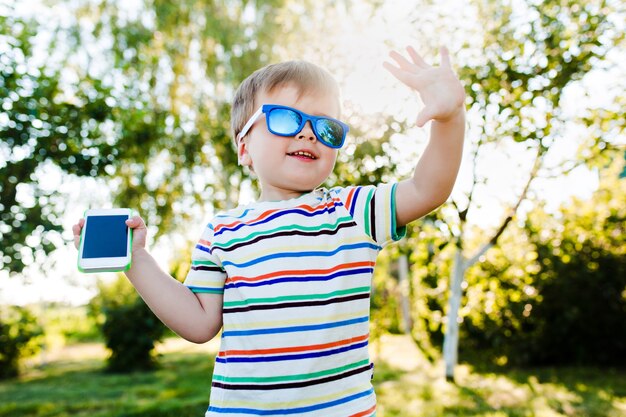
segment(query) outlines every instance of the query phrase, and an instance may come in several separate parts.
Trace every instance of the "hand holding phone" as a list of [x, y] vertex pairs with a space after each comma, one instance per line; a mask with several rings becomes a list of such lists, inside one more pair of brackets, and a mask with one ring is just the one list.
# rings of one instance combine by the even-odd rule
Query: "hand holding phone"
[[[129, 225], [132, 213], [130, 209], [92, 209], [85, 212], [85, 218], [73, 227], [75, 243], [79, 251], [78, 260], [78, 269], [82, 272], [104, 272], [123, 271], [130, 268], [133, 244], [132, 240], [132, 229]], [[143, 240], [145, 244], [145, 232], [144, 232]]]
[[[132, 247], [131, 252], [132, 252], [139, 248], [146, 248], [147, 228], [143, 219], [140, 216], [136, 215], [126, 221], [126, 224], [133, 230]], [[82, 229], [85, 223], [85, 218], [81, 218], [76, 224], [72, 226], [72, 231], [73, 231], [75, 248], [79, 250]]]

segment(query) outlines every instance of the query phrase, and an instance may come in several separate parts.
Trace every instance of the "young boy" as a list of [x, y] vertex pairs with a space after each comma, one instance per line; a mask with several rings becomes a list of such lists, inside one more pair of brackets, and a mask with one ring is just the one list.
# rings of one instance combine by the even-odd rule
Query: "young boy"
[[[133, 264], [126, 274], [148, 305], [163, 322], [185, 339], [198, 343], [209, 341], [222, 329], [221, 346], [217, 355], [207, 416], [288, 416], [362, 417], [375, 415], [376, 400], [371, 383], [372, 369], [368, 353], [369, 296], [374, 265], [378, 252], [388, 243], [403, 237], [405, 225], [437, 208], [449, 197], [460, 164], [464, 131], [464, 89], [451, 69], [447, 49], [441, 49], [441, 66], [432, 68], [409, 46], [407, 59], [395, 51], [390, 54], [397, 65], [383, 64], [395, 77], [419, 93], [425, 105], [416, 122], [419, 127], [432, 120], [430, 141], [418, 163], [413, 177], [395, 184], [383, 184], [376, 186], [318, 189], [333, 169], [339, 148], [343, 145], [348, 127], [340, 121], [339, 89], [331, 75], [313, 64], [297, 61], [267, 66], [248, 76], [236, 93], [232, 110], [232, 126], [240, 164], [248, 167], [257, 177], [262, 191], [258, 202], [218, 214], [208, 225], [193, 252], [191, 269], [183, 285], [169, 276], [145, 249], [146, 227], [140, 216], [130, 219], [127, 224], [134, 229]], [[76, 243], [84, 222], [82, 218], [73, 228]]]

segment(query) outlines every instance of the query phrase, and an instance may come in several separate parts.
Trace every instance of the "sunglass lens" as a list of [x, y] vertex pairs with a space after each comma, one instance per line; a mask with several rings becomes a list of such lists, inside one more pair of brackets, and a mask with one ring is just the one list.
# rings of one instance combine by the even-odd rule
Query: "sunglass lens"
[[316, 129], [318, 134], [321, 141], [326, 143], [332, 147], [339, 147], [342, 145], [343, 135], [344, 137], [343, 127], [335, 121], [327, 119], [318, 119], [316, 123]]
[[273, 109], [269, 115], [269, 129], [275, 133], [285, 135], [292, 135], [297, 132], [303, 118], [297, 113], [291, 110], [285, 109]]

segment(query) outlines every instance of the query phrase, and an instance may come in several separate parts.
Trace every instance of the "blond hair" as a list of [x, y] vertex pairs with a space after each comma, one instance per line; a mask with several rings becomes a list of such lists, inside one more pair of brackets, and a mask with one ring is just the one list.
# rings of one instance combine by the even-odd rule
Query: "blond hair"
[[266, 66], [254, 72], [243, 81], [235, 93], [231, 110], [231, 124], [233, 143], [237, 147], [236, 138], [243, 128], [247, 121], [257, 109], [256, 99], [259, 93], [270, 93], [276, 88], [289, 84], [295, 85], [301, 95], [306, 93], [327, 94], [334, 95], [337, 100], [339, 109], [339, 88], [337, 82], [329, 72], [314, 64], [299, 60], [294, 60]]

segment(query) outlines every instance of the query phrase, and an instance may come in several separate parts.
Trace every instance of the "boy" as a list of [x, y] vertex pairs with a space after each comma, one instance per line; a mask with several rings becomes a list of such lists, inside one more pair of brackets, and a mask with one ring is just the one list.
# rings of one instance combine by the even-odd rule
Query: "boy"
[[[383, 246], [404, 236], [404, 226], [441, 205], [450, 195], [460, 164], [464, 131], [464, 90], [451, 69], [447, 49], [441, 48], [441, 66], [432, 68], [409, 46], [407, 59], [395, 51], [389, 55], [398, 65], [383, 64], [396, 78], [419, 93], [425, 105], [416, 122], [419, 127], [432, 120], [431, 139], [410, 180], [376, 186], [318, 189], [332, 171], [339, 148], [343, 145], [349, 127], [340, 122], [339, 88], [330, 74], [314, 65], [298, 61], [272, 65], [254, 72], [238, 89], [232, 107], [232, 125], [239, 161], [256, 175], [262, 191], [258, 202], [219, 214], [208, 225], [193, 252], [191, 269], [183, 285], [162, 271], [145, 248], [146, 226], [138, 215], [127, 222], [134, 230], [132, 267], [125, 273], [142, 297], [163, 322], [185, 339], [201, 344], [213, 338], [222, 328], [221, 345], [216, 361], [207, 416], [288, 416], [364, 417], [375, 415], [376, 401], [371, 383], [372, 369], [368, 354], [369, 291], [376, 256]], [[76, 243], [84, 220], [73, 227]]]

